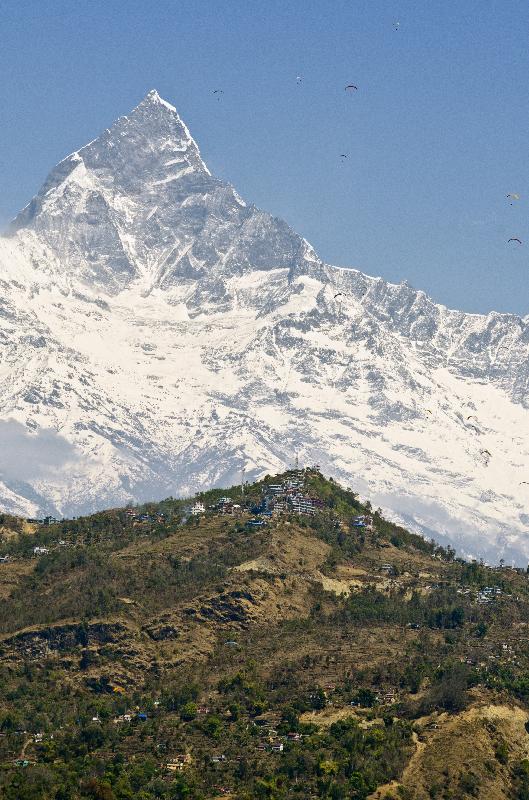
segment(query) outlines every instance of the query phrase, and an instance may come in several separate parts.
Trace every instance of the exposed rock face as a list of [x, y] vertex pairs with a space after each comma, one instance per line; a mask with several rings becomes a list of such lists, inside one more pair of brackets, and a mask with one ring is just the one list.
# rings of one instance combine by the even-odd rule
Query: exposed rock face
[[231, 186], [211, 176], [191, 135], [172, 107], [152, 91], [133, 112], [58, 165], [0, 243], [0, 507], [30, 516], [41, 511], [75, 514], [135, 499], [190, 492], [207, 485], [239, 481], [242, 467], [249, 477], [283, 469], [298, 453], [301, 462], [317, 461], [325, 472], [353, 486], [411, 527], [455, 544], [463, 553], [524, 561], [529, 551], [529, 318], [495, 314], [483, 316], [448, 310], [406, 284], [397, 285], [322, 263], [309, 244], [285, 223], [245, 203]]

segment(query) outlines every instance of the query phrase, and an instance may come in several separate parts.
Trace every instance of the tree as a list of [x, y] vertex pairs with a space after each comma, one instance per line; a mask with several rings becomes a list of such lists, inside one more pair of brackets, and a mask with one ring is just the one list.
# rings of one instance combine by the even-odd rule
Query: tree
[[202, 723], [202, 728], [208, 737], [215, 739], [219, 739], [223, 731], [224, 726], [222, 721], [219, 717], [215, 715], [211, 715]]
[[443, 708], [448, 711], [455, 712], [463, 710], [467, 704], [468, 671], [463, 664], [454, 663], [445, 669], [437, 682], [432, 688], [431, 698], [435, 706]]
[[88, 797], [92, 800], [116, 800], [115, 795], [110, 784], [106, 781], [102, 781], [93, 777], [86, 783], [84, 790]]
[[183, 721], [191, 721], [195, 719], [197, 715], [197, 707], [196, 703], [192, 702], [188, 702], [181, 708], [180, 715]]
[[311, 707], [316, 710], [320, 710], [326, 707], [326, 697], [324, 692], [322, 688], [318, 687], [310, 696]]
[[361, 688], [355, 693], [354, 700], [359, 706], [364, 707], [372, 707], [376, 704], [377, 700], [377, 696], [371, 689], [367, 688]]

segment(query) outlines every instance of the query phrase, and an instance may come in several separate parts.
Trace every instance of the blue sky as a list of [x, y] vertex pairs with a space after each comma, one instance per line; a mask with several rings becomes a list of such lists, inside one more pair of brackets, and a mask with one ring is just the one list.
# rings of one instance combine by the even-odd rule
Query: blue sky
[[[359, 269], [398, 282], [405, 279], [447, 305], [470, 311], [499, 310], [529, 315], [529, 6], [520, 0], [338, 1], [230, 0], [226, 2], [147, 0], [0, 0], [1, 37], [0, 60], [0, 221], [3, 225], [32, 197], [53, 164], [94, 137], [120, 114], [127, 113], [153, 87], [179, 108], [213, 173], [232, 182], [246, 199], [283, 218], [308, 239], [327, 262]], [[510, 206], [506, 193], [519, 192], [521, 200]], [[350, 81], [360, 88], [350, 97], [343, 89]], [[523, 239], [523, 247], [506, 244], [511, 236]], [[211, 92], [224, 89], [220, 101]]]

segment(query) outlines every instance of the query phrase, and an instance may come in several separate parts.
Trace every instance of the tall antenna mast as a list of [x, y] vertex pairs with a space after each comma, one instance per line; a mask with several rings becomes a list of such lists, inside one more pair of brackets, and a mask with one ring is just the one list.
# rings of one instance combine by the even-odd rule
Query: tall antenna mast
[[295, 467], [296, 471], [299, 471], [299, 458], [298, 453], [296, 453], [295, 462]]
[[241, 473], [241, 493], [244, 497], [244, 482], [245, 470], [246, 469], [242, 468]]

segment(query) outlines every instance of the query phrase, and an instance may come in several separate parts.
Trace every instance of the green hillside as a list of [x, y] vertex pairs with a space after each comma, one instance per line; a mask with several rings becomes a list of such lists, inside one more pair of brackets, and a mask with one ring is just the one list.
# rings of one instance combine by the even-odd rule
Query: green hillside
[[[0, 519], [0, 691], [0, 797], [9, 800], [166, 800], [180, 798], [301, 798], [418, 798], [529, 798], [529, 580], [525, 572], [457, 560], [454, 551], [441, 548], [388, 522], [355, 495], [313, 469], [271, 477], [250, 486], [209, 491], [189, 500], [172, 499], [50, 524], [31, 524], [5, 516]], [[194, 501], [203, 504], [204, 512], [190, 514]]]

